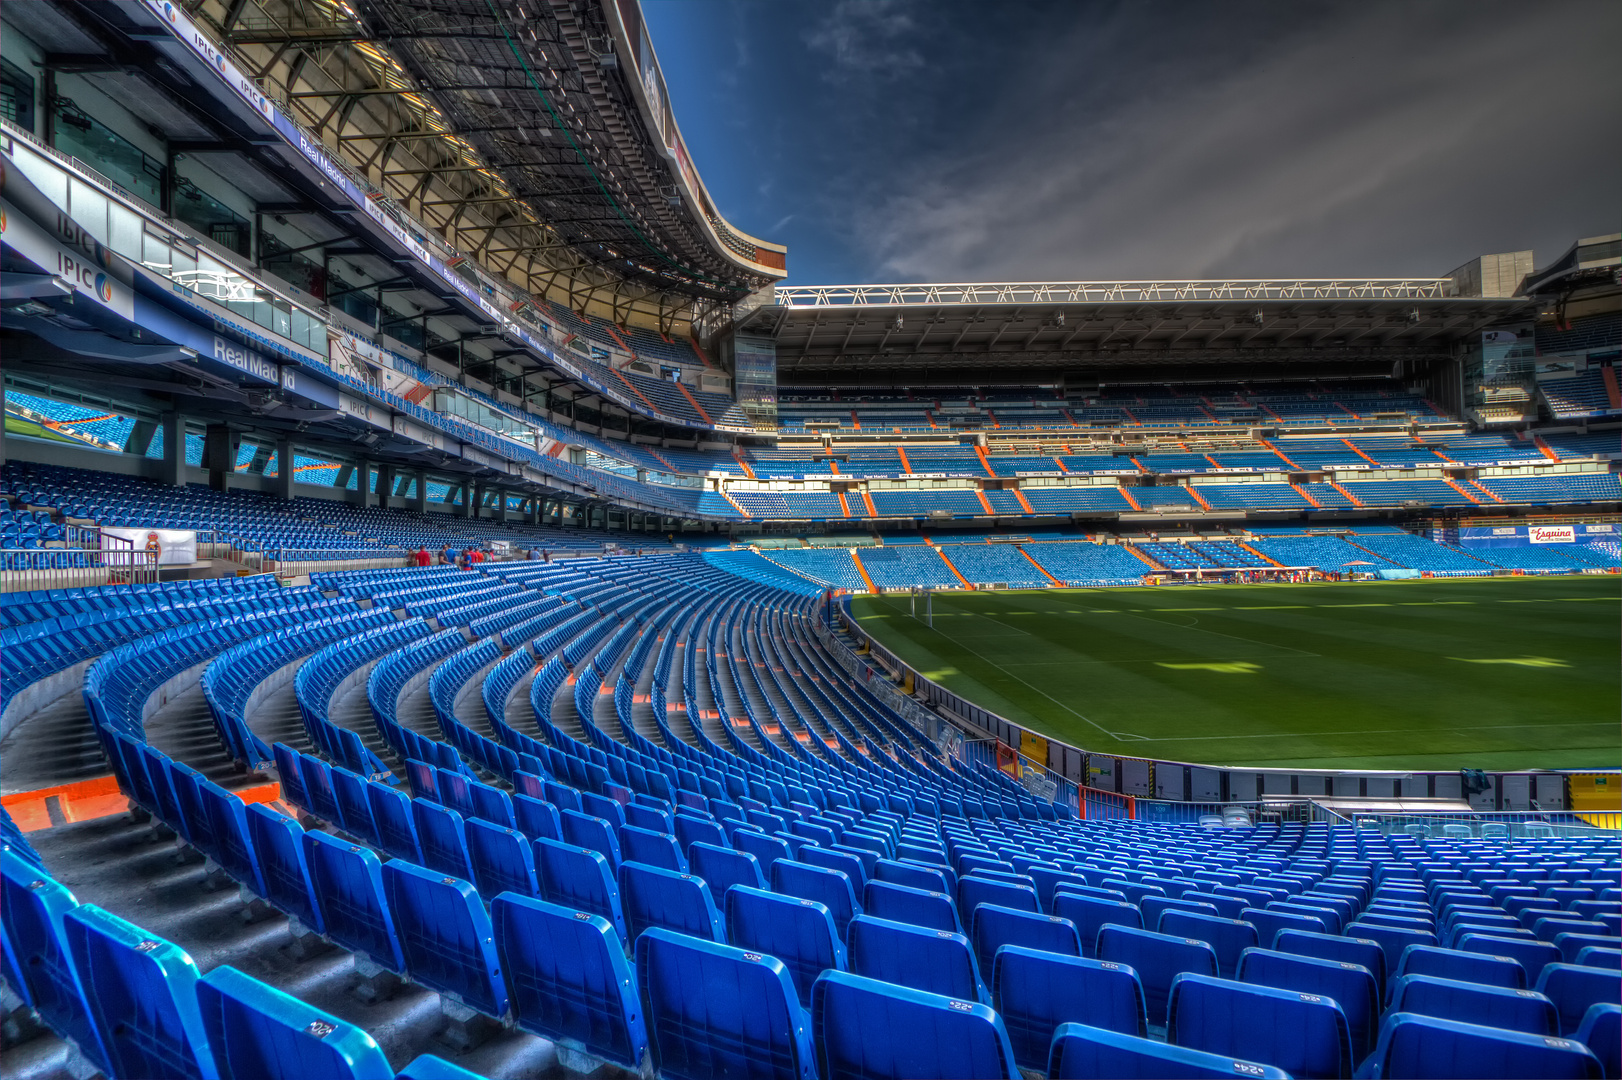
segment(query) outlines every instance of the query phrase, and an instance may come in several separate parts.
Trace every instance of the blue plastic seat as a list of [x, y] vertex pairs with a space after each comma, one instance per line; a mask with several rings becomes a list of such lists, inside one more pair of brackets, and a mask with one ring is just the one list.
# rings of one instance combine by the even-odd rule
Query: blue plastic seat
[[531, 898], [505, 894], [492, 900], [491, 911], [497, 948], [510, 990], [514, 1019], [519, 1027], [577, 1052], [637, 1071], [647, 1049], [647, 1039], [636, 982], [617, 932], [608, 920]]
[[1173, 1077], [1195, 1080], [1231, 1080], [1235, 1077], [1249, 1077], [1258, 1080], [1290, 1080], [1290, 1074], [1276, 1067], [1167, 1044], [1132, 1035], [1069, 1022], [1056, 1029], [1051, 1047], [1047, 1070], [1050, 1080], [1162, 1080]]
[[12, 951], [23, 980], [20, 993], [58, 1034], [76, 1043], [89, 1061], [105, 1071], [108, 1059], [89, 1011], [85, 993], [64, 936], [63, 919], [78, 903], [70, 891], [9, 850], [0, 853], [0, 915], [7, 945]]
[[787, 843], [777, 837], [746, 829], [738, 829], [731, 834], [732, 845], [735, 849], [753, 855], [759, 864], [763, 873], [770, 879], [772, 867], [776, 861], [792, 857]]
[[1553, 1002], [1540, 993], [1420, 975], [1404, 975], [1394, 980], [1390, 1005], [1391, 1010], [1445, 1018], [1492, 1027], [1544, 1035], [1559, 1035], [1559, 1016]]
[[939, 891], [928, 891], [882, 880], [868, 881], [863, 894], [863, 911], [876, 917], [952, 932], [963, 932], [954, 904], [948, 895]]
[[265, 898], [277, 908], [319, 935], [326, 932], [315, 897], [305, 856], [304, 831], [296, 821], [262, 803], [256, 803], [245, 808], [250, 837], [262, 871], [265, 884]]
[[833, 919], [835, 927], [841, 941], [846, 941], [846, 928], [853, 917], [862, 913], [863, 909], [857, 901], [850, 879], [843, 873], [781, 858], [771, 866], [772, 891], [815, 901], [824, 905]]
[[746, 886], [738, 886], [728, 890], [726, 904], [727, 940], [737, 946], [775, 956], [788, 968], [801, 1004], [809, 1004], [812, 985], [824, 970], [846, 970], [847, 952], [826, 906], [816, 901], [782, 895]]
[[403, 959], [383, 886], [382, 864], [374, 852], [318, 830], [304, 833], [305, 856], [314, 893], [320, 909], [325, 934], [349, 950], [363, 954], [382, 967], [395, 971], [403, 969]]
[[196, 985], [197, 1003], [220, 1080], [304, 1080], [318, 1076], [332, 1080], [387, 1080], [394, 1075], [383, 1051], [366, 1031], [228, 966], [217, 967]]
[[1588, 1009], [1594, 1004], [1622, 1002], [1622, 973], [1595, 967], [1557, 963], [1544, 965], [1535, 987], [1553, 1002], [1559, 1014], [1559, 1034], [1570, 1036], [1576, 1031]]
[[487, 902], [503, 892], [515, 892], [522, 896], [534, 897], [539, 893], [530, 841], [518, 830], [474, 817], [465, 822], [465, 839], [474, 884]]
[[470, 782], [468, 788], [473, 810], [471, 818], [479, 818], [497, 825], [512, 828], [517, 826], [512, 798], [508, 793], [498, 788], [479, 782]]
[[1007, 1035], [997, 1014], [983, 1004], [940, 996], [842, 972], [829, 972], [817, 981], [813, 993], [812, 1017], [820, 1080], [865, 1080], [878, 1077], [1003, 1078], [1018, 1080], [1020, 1076]]
[[1206, 941], [1216, 953], [1221, 978], [1233, 978], [1240, 956], [1245, 949], [1259, 945], [1256, 927], [1250, 921], [1225, 919], [1207, 915], [1170, 910], [1162, 917], [1160, 934]]
[[1040, 1071], [1046, 1065], [1054, 1032], [1065, 1023], [1077, 1023], [1138, 1036], [1147, 1034], [1143, 989], [1134, 970], [1126, 966], [1010, 945], [997, 951], [993, 976], [997, 1005], [1020, 1067]]
[[657, 926], [723, 944], [727, 942], [725, 923], [704, 881], [694, 876], [640, 863], [627, 862], [621, 865], [618, 882], [621, 902], [630, 941], [634, 941], [647, 928]]
[[866, 865], [861, 858], [847, 851], [838, 851], [831, 848], [806, 847], [797, 855], [797, 861], [827, 869], [835, 870], [846, 874], [857, 894], [861, 895], [867, 882], [867, 874]]
[[1373, 975], [1383, 1003], [1386, 988], [1386, 953], [1378, 942], [1371, 939], [1329, 935], [1312, 932], [1284, 931], [1275, 938], [1275, 951], [1328, 960], [1355, 964], [1365, 968]]
[[1577, 1041], [1584, 1043], [1601, 1062], [1606, 1078], [1622, 1077], [1622, 1005], [1615, 1003], [1599, 1003], [1590, 1007], [1573, 1037]]
[[627, 824], [619, 830], [620, 851], [625, 862], [635, 862], [651, 866], [656, 866], [680, 874], [689, 873], [689, 862], [675, 836], [671, 834], [659, 833]]
[[[621, 807], [627, 824], [657, 832], [675, 833], [675, 817], [669, 810], [634, 802]], [[724, 844], [724, 832], [721, 832], [722, 841]]]
[[636, 966], [653, 1064], [659, 1075], [670, 1080], [707, 1080], [723, 1076], [756, 1077], [766, 1080], [812, 1080], [817, 1076], [809, 1019], [800, 1005], [787, 968], [775, 957], [653, 928], [636, 939]]
[[972, 924], [974, 908], [982, 903], [992, 903], [1011, 908], [1036, 912], [1041, 910], [1034, 886], [1015, 884], [978, 876], [972, 876], [959, 879], [957, 894], [957, 906], [961, 917]]
[[704, 843], [723, 847], [728, 846], [725, 832], [719, 824], [712, 820], [689, 813], [678, 812], [675, 816], [674, 827], [674, 834], [683, 851], [691, 858], [690, 849], [694, 843]]
[[1379, 923], [1367, 922], [1361, 917], [1345, 927], [1344, 937], [1375, 940], [1385, 954], [1386, 971], [1394, 971], [1399, 964], [1403, 951], [1410, 945], [1437, 946], [1439, 942], [1434, 934], [1427, 931], [1393, 927]]
[[689, 870], [706, 881], [718, 906], [725, 910], [725, 898], [727, 890], [736, 885], [765, 889], [766, 879], [755, 856], [728, 847], [697, 841], [687, 849]]
[[1139, 905], [1146, 927], [1159, 930], [1159, 920], [1166, 911], [1175, 910], [1192, 913], [1219, 916], [1220, 912], [1216, 905], [1196, 900], [1188, 901], [1168, 896], [1146, 896]]
[[874, 879], [928, 891], [939, 891], [951, 894], [955, 889], [955, 880], [949, 880], [947, 876], [949, 872], [945, 866], [930, 866], [892, 859], [880, 859], [875, 863]]
[[1407, 975], [1424, 975], [1514, 989], [1525, 989], [1527, 985], [1525, 968], [1513, 958], [1428, 946], [1409, 946], [1404, 952], [1394, 973], [1395, 978]]
[[404, 791], [380, 782], [368, 782], [367, 796], [373, 820], [378, 832], [379, 846], [390, 856], [421, 864], [423, 857], [412, 814], [412, 804], [409, 795]]
[[298, 761], [301, 777], [311, 812], [314, 816], [336, 827], [343, 828], [342, 814], [332, 785], [330, 765], [320, 759], [309, 755], [300, 755]]
[[964, 935], [942, 930], [933, 930], [863, 914], [853, 920], [850, 927], [849, 970], [857, 974], [946, 996], [990, 1002], [990, 998], [968, 940]]
[[1062, 955], [1080, 956], [1080, 944], [1074, 924], [1061, 916], [1047, 915], [982, 902], [974, 911], [971, 937], [981, 972], [991, 970], [998, 949], [1007, 945], [1018, 945]]
[[538, 839], [561, 840], [562, 834], [561, 818], [558, 808], [549, 802], [516, 792], [512, 797], [517, 828], [532, 840]]
[[534, 839], [532, 846], [541, 899], [563, 907], [599, 916], [610, 922], [622, 939], [627, 937], [616, 876], [603, 856], [595, 851], [552, 840]]
[[1554, 945], [1528, 937], [1511, 937], [1499, 935], [1468, 933], [1461, 936], [1454, 946], [1461, 951], [1508, 957], [1518, 961], [1527, 971], [1527, 985], [1536, 985], [1545, 965], [1561, 962], [1560, 952]]
[[1258, 947], [1275, 947], [1277, 936], [1284, 931], [1292, 931], [1329, 934], [1328, 921], [1318, 916], [1269, 908], [1244, 908], [1240, 915], [1241, 919], [1251, 924], [1256, 930]]
[[1325, 996], [1184, 973], [1174, 980], [1169, 996], [1167, 1042], [1215, 1054], [1244, 1055], [1276, 1066], [1298, 1078], [1348, 1078], [1353, 1068], [1348, 1021], [1337, 1002]]
[[1360, 1059], [1372, 1048], [1381, 1010], [1381, 990], [1370, 971], [1361, 965], [1256, 948], [1246, 950], [1240, 961], [1237, 978], [1245, 983], [1330, 997], [1339, 1004], [1347, 1020], [1354, 1059]]
[[1217, 977], [1219, 967], [1215, 951], [1207, 942], [1109, 924], [1100, 928], [1097, 959], [1128, 965], [1137, 972], [1144, 988], [1148, 1021], [1152, 1026], [1166, 1023], [1168, 997], [1174, 980], [1179, 974], [1188, 973]]
[[206, 810], [220, 856], [218, 862], [228, 875], [255, 894], [262, 897], [266, 889], [259, 862], [255, 854], [248, 828], [246, 807], [241, 799], [210, 781], [204, 780], [198, 784], [198, 794]]
[[340, 812], [343, 830], [353, 836], [372, 846], [381, 846], [381, 838], [371, 810], [367, 780], [344, 768], [331, 768], [329, 774], [333, 789], [334, 798]]
[[406, 972], [412, 979], [487, 1015], [499, 1018], [507, 1012], [507, 996], [494, 946], [489, 917], [471, 883], [396, 860], [383, 865], [384, 884], [402, 952]]
[[1096, 957], [1098, 936], [1104, 926], [1111, 925], [1143, 929], [1142, 915], [1139, 907], [1123, 900], [1115, 900], [1058, 892], [1054, 897], [1053, 914], [1070, 920], [1077, 930], [1084, 957]]
[[465, 880], [472, 880], [473, 875], [467, 849], [464, 818], [458, 811], [419, 798], [412, 801], [413, 822], [423, 855], [422, 865], [443, 874]]
[[563, 842], [596, 851], [608, 860], [611, 870], [617, 873], [620, 864], [623, 860], [616, 834], [616, 826], [605, 819], [580, 812], [565, 809], [560, 811]]
[[198, 969], [187, 952], [94, 905], [80, 905], [63, 916], [64, 938], [81, 979], [91, 1017], [100, 1035], [112, 1076], [215, 1079], [217, 1073], [197, 1004]]
[[1579, 1041], [1503, 1030], [1441, 1018], [1391, 1011], [1384, 1019], [1375, 1050], [1359, 1069], [1359, 1074], [1376, 1080], [1404, 1077], [1425, 1077], [1437, 1080], [1518, 1080], [1532, 1076], [1549, 1080], [1599, 1080], [1603, 1073], [1599, 1060]]

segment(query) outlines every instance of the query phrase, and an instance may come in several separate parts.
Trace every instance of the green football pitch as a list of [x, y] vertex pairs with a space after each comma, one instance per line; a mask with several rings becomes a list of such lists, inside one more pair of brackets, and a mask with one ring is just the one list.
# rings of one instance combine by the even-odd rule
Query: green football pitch
[[1228, 765], [1401, 769], [1616, 767], [1622, 760], [1622, 622], [1622, 578], [1588, 576], [1298, 585], [1237, 585], [935, 594], [932, 627], [912, 614], [908, 596], [856, 597], [852, 608], [863, 629], [913, 667], [951, 691], [1022, 726], [1094, 752]]

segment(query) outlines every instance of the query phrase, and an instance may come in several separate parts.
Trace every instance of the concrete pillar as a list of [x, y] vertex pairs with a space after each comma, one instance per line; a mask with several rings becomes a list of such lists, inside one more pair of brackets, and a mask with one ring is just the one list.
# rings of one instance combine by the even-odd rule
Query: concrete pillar
[[476, 487], [471, 481], [464, 481], [460, 489], [462, 496], [461, 516], [468, 518], [475, 517], [477, 512], [476, 503]]
[[240, 444], [240, 434], [224, 424], [209, 424], [206, 429], [203, 462], [208, 471], [210, 488], [221, 493], [229, 490], [230, 480], [235, 470], [236, 459]]
[[291, 500], [294, 496], [296, 457], [291, 438], [282, 438], [277, 441], [276, 448], [278, 467], [278, 474], [274, 490], [276, 495], [285, 500]]
[[428, 479], [426, 474], [420, 470], [415, 473], [416, 490], [410, 507], [418, 514], [423, 514], [427, 512], [428, 491], [427, 487]]
[[144, 456], [158, 428], [158, 423], [147, 420], [137, 419], [132, 427], [123, 449], [125, 453]]
[[184, 486], [186, 482], [185, 463], [185, 435], [186, 427], [184, 415], [177, 412], [171, 412], [163, 414], [162, 423], [164, 446], [160, 482], [174, 486]]
[[471, 510], [470, 517], [478, 518], [484, 516], [484, 506], [486, 494], [486, 487], [482, 484], [475, 484], [471, 486], [472, 495], [469, 504]]
[[538, 495], [532, 495], [529, 499], [526, 506], [526, 521], [532, 525], [539, 525], [540, 523], [542, 500]]

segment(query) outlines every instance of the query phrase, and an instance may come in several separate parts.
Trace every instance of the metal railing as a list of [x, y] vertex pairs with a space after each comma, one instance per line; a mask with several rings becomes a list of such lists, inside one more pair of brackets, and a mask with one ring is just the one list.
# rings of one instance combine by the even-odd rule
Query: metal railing
[[1353, 813], [1352, 821], [1357, 829], [1375, 831], [1385, 835], [1404, 834], [1420, 839], [1519, 839], [1595, 833], [1622, 826], [1622, 813], [1524, 812], [1476, 812], [1427, 811], [1411, 812]]
[[1449, 278], [1281, 279], [1160, 280], [795, 286], [776, 286], [776, 304], [789, 307], [1030, 304], [1035, 303], [1115, 303], [1348, 299], [1389, 299], [1406, 300], [1447, 298], [1454, 283]]
[[0, 549], [0, 592], [20, 592], [117, 584], [149, 584], [158, 581], [157, 555], [135, 547], [125, 538], [109, 537], [103, 541], [111, 546], [92, 548], [60, 547], [17, 549]]

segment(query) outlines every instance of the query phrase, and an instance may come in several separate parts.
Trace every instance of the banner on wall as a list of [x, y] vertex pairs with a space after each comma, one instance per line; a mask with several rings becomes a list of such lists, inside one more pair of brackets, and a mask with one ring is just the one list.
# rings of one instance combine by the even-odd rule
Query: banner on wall
[[1572, 543], [1576, 542], [1575, 530], [1573, 526], [1528, 526], [1528, 540], [1533, 544]]
[[1460, 528], [1459, 541], [1463, 547], [1516, 547], [1538, 544], [1586, 543], [1622, 540], [1622, 523], [1587, 523], [1582, 524], [1550, 526], [1528, 525]]
[[197, 561], [197, 540], [195, 531], [164, 529], [102, 527], [101, 532], [103, 552], [121, 552], [130, 550], [130, 546], [110, 541], [114, 537], [128, 542], [136, 552], [155, 550], [158, 555], [158, 565], [187, 565]]

